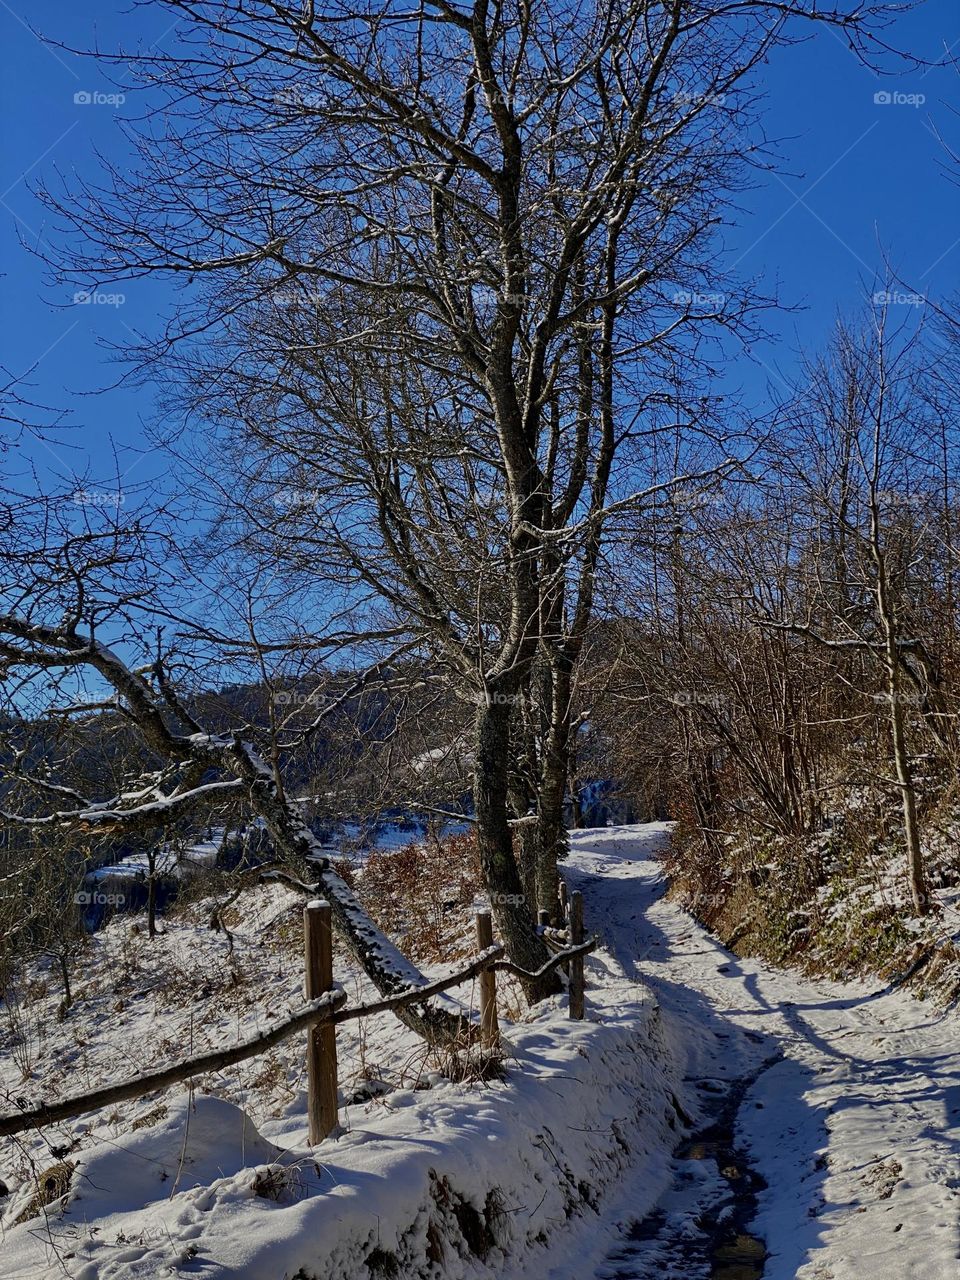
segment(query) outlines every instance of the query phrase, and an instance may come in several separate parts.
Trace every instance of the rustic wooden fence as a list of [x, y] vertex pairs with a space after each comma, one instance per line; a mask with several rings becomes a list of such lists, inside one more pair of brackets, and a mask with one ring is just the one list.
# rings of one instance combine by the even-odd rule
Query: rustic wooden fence
[[596, 938], [584, 938], [582, 896], [578, 891], [567, 896], [565, 885], [561, 890], [561, 908], [565, 916], [565, 928], [552, 928], [542, 912], [538, 931], [553, 955], [537, 972], [530, 972], [504, 959], [504, 947], [493, 942], [492, 921], [488, 910], [476, 914], [476, 935], [479, 952], [472, 960], [442, 978], [394, 996], [346, 1008], [346, 993], [333, 982], [331, 909], [327, 901], [311, 900], [304, 909], [305, 1005], [266, 1032], [229, 1046], [87, 1093], [0, 1116], [0, 1138], [71, 1118], [126, 1100], [130, 1100], [259, 1055], [293, 1035], [307, 1029], [306, 1073], [307, 1077], [309, 1142], [319, 1143], [337, 1126], [338, 1106], [336, 1025], [421, 1002], [478, 977], [479, 981], [479, 1041], [485, 1049], [494, 1050], [499, 1042], [496, 974], [503, 971], [525, 979], [537, 979], [560, 967], [568, 974], [569, 1017], [584, 1018], [584, 957], [596, 947]]

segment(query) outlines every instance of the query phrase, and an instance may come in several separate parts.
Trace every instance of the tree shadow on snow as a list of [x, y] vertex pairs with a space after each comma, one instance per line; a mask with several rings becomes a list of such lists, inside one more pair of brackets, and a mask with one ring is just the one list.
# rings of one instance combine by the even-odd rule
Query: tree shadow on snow
[[[639, 878], [626, 864], [650, 859], [650, 844], [637, 850], [606, 840], [583, 868], [572, 867], [564, 871], [569, 885], [584, 891], [591, 929], [599, 934], [620, 969], [651, 996], [660, 1012], [655, 1031], [684, 1074], [681, 1104], [691, 1119], [694, 1134], [710, 1132], [725, 1099], [737, 1096], [735, 1140], [755, 1172], [758, 1160], [773, 1173], [770, 1187], [755, 1188], [757, 1221], [743, 1229], [762, 1238], [769, 1252], [763, 1280], [794, 1280], [797, 1269], [821, 1247], [823, 1234], [818, 1218], [825, 1205], [826, 1164], [815, 1155], [827, 1142], [826, 1111], [811, 1106], [806, 1097], [814, 1080], [813, 1070], [793, 1061], [786, 1070], [781, 1058], [782, 1023], [777, 1033], [764, 1031], [763, 1020], [783, 1012], [765, 998], [754, 975], [743, 971], [737, 957], [690, 922], [689, 934], [676, 939], [663, 931], [649, 913], [666, 892], [666, 883], [658, 873]], [[602, 1274], [641, 1280], [660, 1280], [691, 1251], [690, 1264], [703, 1243], [684, 1242], [683, 1186], [691, 1177], [689, 1157], [684, 1152], [698, 1145], [688, 1130], [674, 1152], [677, 1182], [649, 1216], [634, 1226], [622, 1248], [615, 1250]], [[758, 1020], [756, 1030], [736, 1025], [730, 1012], [718, 1010], [702, 992], [658, 973], [659, 961], [697, 956], [698, 968], [715, 962], [718, 977], [738, 981], [754, 1002], [745, 1012]], [[765, 1094], [765, 1080], [776, 1075], [775, 1108]], [[771, 1162], [771, 1126], [775, 1125], [786, 1130], [772, 1141], [777, 1154]], [[748, 1177], [742, 1194], [751, 1194]], [[735, 1181], [729, 1194], [739, 1194]]]

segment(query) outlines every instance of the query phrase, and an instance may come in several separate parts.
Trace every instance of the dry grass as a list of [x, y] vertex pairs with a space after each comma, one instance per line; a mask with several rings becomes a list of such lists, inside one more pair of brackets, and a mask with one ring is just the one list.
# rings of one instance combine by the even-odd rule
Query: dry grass
[[156, 1106], [145, 1113], [131, 1123], [130, 1127], [131, 1131], [136, 1131], [142, 1129], [151, 1127], [159, 1123], [167, 1117], [169, 1109], [165, 1103], [161, 1102]]
[[472, 953], [473, 943], [469, 927], [469, 913], [482, 885], [476, 841], [472, 834], [418, 842], [397, 851], [376, 851], [370, 854], [359, 877], [358, 892], [363, 904], [384, 930], [396, 938], [407, 955], [416, 962], [452, 962]]
[[303, 1192], [303, 1179], [297, 1166], [287, 1166], [272, 1164], [258, 1170], [252, 1184], [252, 1190], [256, 1196], [279, 1203], [298, 1199]]
[[63, 1198], [69, 1191], [72, 1173], [75, 1167], [73, 1162], [65, 1160], [48, 1167], [37, 1176], [35, 1192], [26, 1206], [16, 1219], [16, 1226], [38, 1216], [46, 1208]]

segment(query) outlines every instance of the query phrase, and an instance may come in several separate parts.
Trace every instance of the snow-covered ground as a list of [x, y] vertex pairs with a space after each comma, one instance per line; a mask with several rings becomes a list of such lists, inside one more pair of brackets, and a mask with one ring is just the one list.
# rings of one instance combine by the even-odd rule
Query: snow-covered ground
[[[681, 1072], [692, 1086], [750, 1075], [779, 1052], [782, 1059], [761, 1072], [738, 1111], [737, 1135], [768, 1187], [759, 1193], [759, 1211], [751, 1229], [763, 1238], [769, 1252], [763, 1280], [956, 1280], [960, 1273], [960, 1023], [955, 1012], [938, 1013], [908, 995], [859, 984], [816, 982], [732, 955], [665, 897], [655, 850], [667, 834], [653, 827], [578, 833], [572, 865], [588, 887], [590, 919], [600, 923], [625, 971], [650, 987], [686, 1056]], [[619, 1241], [595, 1274], [644, 1277], [697, 1276], [682, 1265], [683, 1248], [665, 1251], [661, 1243]], [[674, 1189], [667, 1209], [676, 1213], [675, 1244], [689, 1228], [692, 1197]], [[690, 1178], [689, 1162], [676, 1162], [676, 1181]], [[700, 1198], [708, 1201], [717, 1189], [706, 1185]]]
[[[260, 1081], [250, 1063], [243, 1078], [210, 1079], [192, 1096], [171, 1091], [126, 1115], [103, 1117], [45, 1138], [78, 1142], [67, 1158], [77, 1163], [65, 1208], [13, 1227], [29, 1191], [25, 1185], [7, 1201], [0, 1267], [4, 1280], [108, 1280], [179, 1275], [256, 1280], [362, 1280], [379, 1276], [527, 1280], [696, 1280], [705, 1275], [701, 1225], [730, 1192], [713, 1163], [671, 1154], [737, 1081], [756, 1074], [737, 1111], [736, 1139], [765, 1183], [749, 1231], [767, 1243], [766, 1280], [955, 1280], [960, 1272], [960, 1042], [955, 1014], [939, 1015], [905, 994], [810, 980], [731, 956], [665, 896], [657, 853], [669, 835], [663, 824], [576, 833], [566, 878], [584, 890], [587, 927], [600, 932], [605, 946], [588, 960], [588, 1020], [570, 1024], [561, 998], [504, 1024], [509, 1052], [503, 1081], [455, 1084], [419, 1066], [412, 1077], [398, 1066], [411, 1047], [394, 1024], [370, 1029], [372, 1044], [343, 1043], [345, 1058], [376, 1056], [387, 1089], [376, 1101], [350, 1100], [359, 1073], [344, 1088], [340, 1137], [308, 1150], [297, 1045]], [[218, 991], [209, 1025], [159, 991], [122, 997], [120, 1013], [141, 1002], [167, 1042], [251, 1031], [263, 1014], [263, 993], [244, 984], [229, 999]], [[35, 1065], [34, 1074], [71, 1091], [102, 1073], [113, 1079], [132, 1044], [115, 1029], [67, 1059], [63, 1032], [51, 1032], [55, 1071]], [[274, 1012], [296, 996], [297, 973], [285, 951], [261, 945], [263, 981]], [[222, 939], [210, 935], [198, 952], [184, 933], [184, 993], [222, 962]], [[272, 935], [296, 924], [281, 899], [259, 899]], [[257, 953], [257, 935], [238, 926], [236, 946]], [[98, 939], [108, 965], [109, 937]]]
[[[676, 1048], [669, 1044], [650, 994], [606, 954], [590, 962], [590, 1019], [571, 1023], [563, 996], [523, 1013], [506, 981], [500, 1011], [507, 1055], [503, 1080], [456, 1083], [444, 1077], [421, 1042], [386, 1015], [338, 1029], [341, 1093], [339, 1136], [312, 1150], [307, 1146], [302, 1037], [288, 1040], [271, 1054], [197, 1081], [191, 1095], [181, 1088], [4, 1143], [0, 1174], [13, 1190], [4, 1200], [0, 1274], [7, 1280], [63, 1275], [82, 1280], [201, 1274], [245, 1280], [364, 1280], [369, 1276], [541, 1276], [581, 1241], [627, 1170], [642, 1175], [647, 1206], [670, 1182], [670, 1152], [678, 1134]], [[301, 999], [300, 901], [279, 886], [251, 890], [231, 911], [232, 945], [205, 927], [204, 911], [167, 918], [164, 937], [151, 941], [119, 918], [90, 941], [72, 1010], [57, 1022], [58, 991], [41, 991], [28, 1010], [42, 1015], [44, 1039], [10, 1039], [0, 1069], [5, 1112], [21, 1098], [56, 1097], [252, 1034]], [[66, 1200], [27, 1213], [33, 1194], [62, 1160], [71, 1162]], [[370, 994], [346, 956], [339, 955], [334, 974], [357, 1002]], [[475, 1009], [477, 993], [468, 986], [457, 993]]]

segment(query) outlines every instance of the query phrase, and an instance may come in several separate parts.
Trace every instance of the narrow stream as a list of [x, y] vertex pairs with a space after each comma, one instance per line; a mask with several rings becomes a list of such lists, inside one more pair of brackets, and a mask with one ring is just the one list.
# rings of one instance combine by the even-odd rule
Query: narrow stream
[[708, 1258], [710, 1280], [761, 1280], [767, 1253], [762, 1241], [750, 1234], [749, 1228], [757, 1211], [757, 1193], [767, 1184], [750, 1166], [746, 1155], [734, 1147], [734, 1130], [738, 1111], [745, 1095], [760, 1073], [751, 1078], [738, 1082], [719, 1102], [719, 1110], [712, 1122], [682, 1143], [675, 1154], [678, 1160], [712, 1160], [728, 1189], [728, 1197], [719, 1205], [710, 1207], [698, 1218], [698, 1225], [705, 1233], [704, 1250]]
[[764, 1243], [750, 1231], [757, 1209], [757, 1193], [767, 1185], [750, 1165], [747, 1155], [733, 1144], [736, 1118], [744, 1097], [761, 1074], [781, 1058], [780, 1054], [765, 1061], [757, 1071], [726, 1088], [718, 1081], [698, 1081], [708, 1119], [698, 1130], [680, 1143], [674, 1155], [678, 1171], [677, 1185], [653, 1212], [633, 1226], [622, 1243], [598, 1274], [610, 1280], [669, 1280], [676, 1276], [699, 1280], [762, 1280], [767, 1253]]

